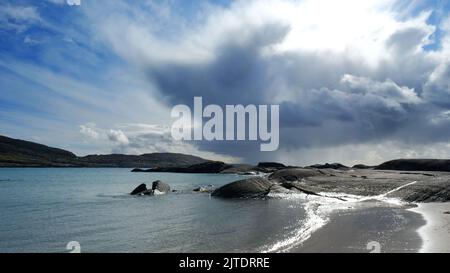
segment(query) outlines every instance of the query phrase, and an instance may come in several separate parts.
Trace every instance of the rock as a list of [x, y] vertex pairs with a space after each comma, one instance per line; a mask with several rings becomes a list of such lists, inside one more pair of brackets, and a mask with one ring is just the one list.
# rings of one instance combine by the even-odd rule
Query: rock
[[169, 193], [170, 191], [170, 186], [167, 184], [159, 180], [152, 182], [152, 190], [155, 195], [156, 191], [158, 191], [160, 193]]
[[258, 163], [257, 167], [262, 168], [276, 168], [278, 169], [285, 168], [287, 167], [283, 164], [274, 162], [262, 162]]
[[244, 173], [257, 171], [255, 166], [246, 164], [235, 164], [233, 165], [228, 165], [231, 167], [227, 168], [226, 168], [219, 173], [237, 174], [242, 174]]
[[434, 177], [436, 176], [434, 174], [426, 173], [410, 172], [402, 172], [399, 174], [405, 174], [420, 175]]
[[141, 184], [133, 190], [130, 194], [133, 195], [151, 195], [165, 193], [169, 193], [170, 191], [170, 186], [167, 184], [163, 182], [158, 180], [159, 181], [154, 181], [152, 184], [152, 189], [147, 189], [147, 187], [145, 183]]
[[131, 172], [145, 172], [147, 171], [139, 168], [134, 168], [136, 169], [132, 169]]
[[256, 170], [263, 173], [271, 173], [275, 171], [287, 168], [289, 168], [283, 164], [274, 162], [261, 162], [255, 167], [255, 171]]
[[445, 214], [450, 215], [450, 211], [447, 211], [443, 212], [443, 214]]
[[232, 166], [228, 165], [223, 162], [216, 161], [214, 162], [207, 162], [190, 166], [187, 170], [191, 173], [218, 173]]
[[146, 188], [146, 184], [142, 183], [144, 184], [141, 184], [133, 190], [130, 194], [132, 195], [136, 195], [143, 194], [148, 191], [147, 186]]
[[356, 165], [355, 165], [351, 168], [356, 169], [370, 169], [374, 168], [373, 166], [369, 166], [362, 164], [358, 164]]
[[304, 178], [315, 176], [318, 176], [325, 175], [324, 173], [318, 170], [302, 168], [293, 168], [289, 169], [285, 169], [277, 171], [272, 174], [267, 179], [279, 182], [294, 181], [298, 181]]
[[310, 168], [321, 169], [348, 169], [350, 168], [346, 166], [339, 163], [333, 163], [331, 164], [327, 163], [325, 164], [317, 164], [309, 166]]
[[259, 177], [250, 178], [233, 182], [229, 184], [223, 186], [215, 190], [211, 195], [217, 197], [230, 198], [258, 198], [265, 197], [269, 193], [271, 188], [274, 184], [274, 183], [265, 178]]
[[184, 173], [218, 173], [228, 168], [231, 168], [232, 166], [224, 163], [224, 162], [215, 161], [211, 161], [209, 162], [205, 162], [203, 163], [186, 166], [168, 167], [148, 169], [146, 172], [163, 172]]
[[281, 184], [281, 186], [289, 190], [293, 190], [294, 189], [299, 191], [308, 195], [312, 195], [321, 196], [321, 195], [317, 193], [306, 189], [301, 187], [297, 184], [294, 182], [285, 182]]
[[209, 185], [207, 186], [203, 186], [196, 188], [193, 190], [194, 192], [207, 193], [212, 193], [214, 191], [214, 187], [213, 185]]
[[385, 162], [374, 168], [376, 169], [381, 170], [390, 170], [413, 171], [433, 171], [450, 172], [450, 160], [436, 159], [396, 159], [398, 160], [393, 160]]

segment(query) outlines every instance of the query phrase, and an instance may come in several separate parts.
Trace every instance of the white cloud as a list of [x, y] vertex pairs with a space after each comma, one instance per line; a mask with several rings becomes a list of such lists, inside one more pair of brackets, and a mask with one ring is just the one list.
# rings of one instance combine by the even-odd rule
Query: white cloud
[[93, 139], [97, 139], [99, 138], [99, 134], [97, 131], [96, 125], [93, 123], [87, 123], [89, 124], [81, 125], [80, 126], [80, 133], [84, 136]]
[[305, 148], [286, 151], [284, 150], [279, 152], [274, 160], [288, 164], [295, 165], [306, 166], [318, 163], [331, 163], [338, 162], [350, 166], [362, 163], [368, 165], [378, 165], [388, 160], [403, 158], [430, 158], [447, 159], [450, 152], [450, 142], [441, 142], [425, 144], [409, 143], [404, 143], [401, 141], [389, 141], [374, 143], [354, 144], [340, 145], [323, 148], [319, 147]]
[[68, 0], [66, 1], [68, 5], [72, 6], [75, 5], [79, 5], [77, 6], [81, 5], [81, 0]]
[[383, 82], [374, 81], [369, 78], [363, 77], [359, 77], [347, 74], [342, 77], [341, 82], [347, 90], [351, 92], [367, 94], [371, 94], [377, 96], [383, 97], [383, 98], [395, 101], [399, 103], [414, 104], [421, 102], [421, 100], [415, 92], [414, 89], [409, 88], [405, 86], [399, 86], [393, 81], [388, 79]]
[[[170, 126], [165, 126], [154, 124], [131, 123], [129, 124], [120, 124], [116, 126], [119, 130], [110, 130], [107, 138], [120, 145], [113, 148], [113, 152], [129, 154], [138, 154], [162, 152], [167, 152], [189, 154], [198, 156], [209, 159], [222, 161], [232, 163], [232, 162], [237, 163], [243, 159], [237, 157], [201, 150], [198, 147], [191, 143], [182, 141], [176, 141], [171, 137]], [[121, 141], [118, 140], [120, 137]]]
[[123, 131], [119, 130], [113, 130], [112, 128], [108, 134], [108, 136], [109, 140], [120, 145], [128, 145], [130, 142], [128, 138]]
[[0, 29], [13, 30], [18, 32], [22, 32], [29, 28], [33, 24], [43, 22], [42, 18], [35, 7], [29, 6], [16, 6], [5, 4], [0, 4]]
[[[234, 1], [229, 9], [211, 8], [201, 24], [194, 25], [186, 23], [179, 18], [171, 18], [186, 27], [171, 32], [177, 35], [161, 35], [153, 24], [143, 25], [140, 20], [123, 16], [110, 17], [100, 24], [100, 32], [111, 44], [116, 52], [127, 59], [137, 63], [148, 62], [162, 62], [201, 63], [212, 60], [223, 45], [229, 43], [244, 44], [254, 37], [255, 32], [268, 24], [279, 24], [289, 29], [285, 37], [267, 48], [272, 54], [285, 52], [340, 53], [353, 58], [359, 58], [368, 64], [377, 65], [379, 61], [390, 58], [386, 45], [393, 34], [410, 29], [415, 29], [422, 34], [416, 43], [410, 45], [417, 49], [429, 42], [427, 37], [433, 33], [434, 27], [427, 24], [429, 12], [403, 21], [398, 20], [392, 9], [396, 2], [391, 0], [343, 0], [339, 1], [329, 0], [307, 0], [301, 1], [273, 0], [255, 1]], [[137, 17], [143, 19], [146, 15], [141, 13]], [[411, 39], [407, 35], [404, 39]]]

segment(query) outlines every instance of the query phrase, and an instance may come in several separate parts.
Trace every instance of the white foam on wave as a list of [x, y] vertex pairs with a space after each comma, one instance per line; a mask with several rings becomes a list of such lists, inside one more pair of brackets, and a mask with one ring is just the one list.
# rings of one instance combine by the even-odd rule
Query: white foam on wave
[[307, 195], [303, 193], [272, 193], [267, 196], [272, 198], [295, 199], [300, 199], [305, 202], [304, 208], [306, 214], [304, 219], [298, 222], [299, 228], [298, 228], [291, 232], [283, 239], [272, 244], [262, 248], [262, 253], [273, 252], [286, 252], [302, 244], [311, 237], [314, 232], [326, 225], [329, 221], [329, 217], [334, 211], [354, 208], [357, 203], [369, 201], [377, 201], [398, 206], [405, 205], [405, 202], [397, 198], [388, 197], [388, 195], [393, 193], [403, 188], [418, 183], [415, 181], [401, 186], [382, 194], [374, 196], [363, 196], [341, 193], [321, 192], [321, 196], [317, 196]]
[[313, 202], [307, 202], [304, 207], [306, 214], [305, 219], [301, 220], [299, 224], [300, 228], [297, 229], [292, 232], [284, 239], [275, 243], [264, 248], [262, 252], [264, 253], [271, 252], [285, 252], [302, 243], [312, 236], [313, 232], [317, 230], [323, 226], [328, 222], [328, 217], [324, 214], [318, 212], [320, 204]]

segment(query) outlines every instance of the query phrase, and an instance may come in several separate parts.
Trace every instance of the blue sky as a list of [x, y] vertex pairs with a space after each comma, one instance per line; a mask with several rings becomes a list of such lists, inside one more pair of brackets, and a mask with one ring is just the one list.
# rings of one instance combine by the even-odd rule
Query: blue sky
[[[330, 161], [375, 163], [397, 157], [449, 157], [448, 127], [449, 93], [450, 26], [448, 1], [357, 1], [353, 0], [333, 1], [322, 0], [286, 1], [265, 0], [261, 1], [104, 1], [82, 0], [80, 5], [68, 5], [65, 0], [7, 1], [0, 2], [0, 134], [68, 149], [78, 154], [105, 153], [185, 152], [228, 161], [276, 160], [292, 164], [303, 164]], [[202, 95], [207, 103], [281, 104], [281, 149], [274, 153], [260, 153], [255, 143], [181, 143], [171, 140], [167, 130], [171, 123], [170, 110], [174, 104], [191, 102], [194, 95]]]

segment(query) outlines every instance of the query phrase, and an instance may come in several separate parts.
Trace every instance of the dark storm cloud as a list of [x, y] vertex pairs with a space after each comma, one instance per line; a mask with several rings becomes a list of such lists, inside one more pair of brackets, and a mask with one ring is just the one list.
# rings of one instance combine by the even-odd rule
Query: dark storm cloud
[[[361, 143], [399, 137], [407, 135], [410, 140], [425, 141], [423, 135], [433, 138], [440, 138], [429, 134], [416, 133], [411, 136], [411, 125], [426, 127], [426, 131], [437, 130], [438, 125], [428, 126], [427, 119], [421, 118], [424, 114], [432, 114], [436, 109], [430, 106], [430, 101], [423, 100], [413, 88], [402, 86], [387, 77], [379, 77], [385, 73], [362, 64], [362, 60], [351, 58], [344, 54], [294, 53], [289, 52], [270, 55], [264, 55], [263, 50], [275, 45], [282, 40], [290, 29], [279, 24], [269, 24], [258, 30], [243, 44], [233, 43], [233, 39], [217, 48], [214, 59], [206, 63], [196, 64], [170, 64], [149, 68], [148, 73], [163, 95], [172, 104], [182, 103], [191, 105], [194, 96], [202, 96], [205, 104], [269, 104], [280, 103], [280, 148], [285, 149], [320, 146], [325, 147], [351, 143]], [[427, 34], [419, 29], [406, 29], [393, 34], [386, 44], [386, 51], [391, 50], [397, 63], [389, 69], [394, 70], [389, 73], [402, 82], [417, 85], [422, 89], [423, 82], [415, 83], [415, 75], [423, 76], [421, 69], [427, 69], [431, 61], [425, 62], [426, 66], [410, 71], [411, 75], [404, 75], [403, 70], [411, 61], [398, 55], [417, 46]], [[254, 143], [210, 142], [197, 142], [199, 148], [220, 153], [226, 153], [246, 158], [260, 158], [261, 154]], [[439, 96], [439, 104], [444, 104], [450, 100], [444, 96]], [[413, 61], [421, 62], [424, 57], [418, 54]], [[449, 77], [445, 69], [438, 77]], [[427, 88], [443, 88], [434, 84]], [[371, 78], [380, 78], [379, 82]], [[427, 70], [428, 75], [433, 71]]]
[[215, 103], [220, 105], [229, 104], [246, 104], [251, 103], [255, 104], [262, 103], [267, 101], [268, 88], [271, 84], [273, 75], [270, 66], [270, 58], [261, 57], [261, 50], [282, 40], [289, 30], [287, 26], [276, 24], [270, 24], [254, 31], [248, 39], [242, 44], [236, 43], [230, 36], [230, 40], [218, 47], [213, 60], [207, 63], [180, 63], [160, 64], [147, 70], [150, 80], [155, 83], [165, 97], [169, 99], [171, 103], [178, 103], [191, 104], [194, 96], [202, 96], [206, 103]]
[[[361, 12], [350, 12], [348, 7], [334, 6], [336, 14], [327, 13], [330, 18], [322, 18], [322, 7], [318, 7], [315, 1], [294, 2], [267, 0], [266, 4], [274, 9], [261, 6], [259, 1], [238, 2], [228, 8], [214, 10], [198, 25], [188, 25], [189, 29], [182, 28], [177, 37], [166, 37], [142, 26], [132, 19], [113, 20], [124, 24], [131, 34], [116, 32], [110, 27], [106, 35], [117, 53], [144, 71], [149, 83], [156, 88], [160, 97], [169, 107], [180, 103], [192, 106], [194, 96], [202, 96], [204, 104], [217, 104], [223, 106], [227, 104], [280, 104], [280, 151], [285, 152], [305, 149], [332, 148], [348, 144], [373, 144], [391, 141], [415, 145], [447, 141], [449, 117], [446, 112], [450, 104], [449, 66], [443, 57], [448, 58], [448, 44], [442, 44], [442, 49], [432, 52], [423, 49], [431, 40], [436, 27], [428, 23], [429, 12], [421, 13], [416, 16], [403, 16], [401, 20], [389, 9], [389, 1], [379, 7], [372, 2], [355, 7]], [[259, 153], [259, 143], [218, 141], [212, 142], [192, 142], [201, 150], [236, 156], [252, 161], [271, 157], [273, 153]], [[289, 14], [290, 8], [299, 11], [312, 9], [319, 19], [304, 13], [302, 18]], [[276, 8], [284, 11], [282, 17]], [[367, 13], [363, 19], [361, 13]]]

